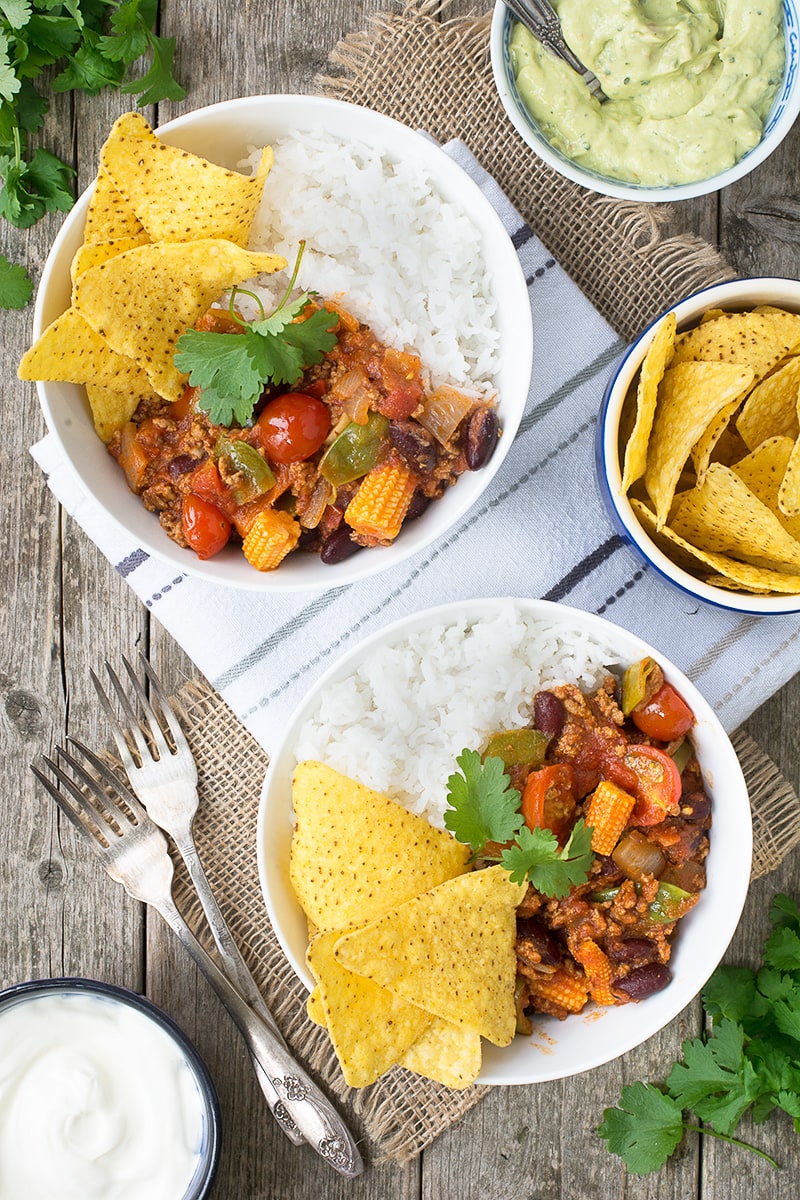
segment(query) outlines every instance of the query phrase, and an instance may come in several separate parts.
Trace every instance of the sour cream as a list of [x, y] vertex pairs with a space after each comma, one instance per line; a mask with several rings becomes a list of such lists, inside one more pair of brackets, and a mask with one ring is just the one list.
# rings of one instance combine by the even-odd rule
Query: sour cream
[[183, 1200], [198, 1166], [203, 1143], [206, 1112], [194, 1074], [181, 1049], [162, 1027], [133, 1007], [116, 1000], [80, 992], [57, 992], [26, 996], [0, 1010], [0, 1200]]
[[515, 26], [510, 45], [511, 58], [520, 97], [551, 144], [575, 162], [610, 177], [651, 186], [663, 186], [701, 181], [729, 168], [759, 143], [765, 121], [783, 75], [785, 51], [781, 0], [694, 0], [690, 5], [673, 0], [554, 0], [567, 41], [585, 65], [594, 71], [610, 99], [601, 106], [574, 72], [520, 25]]

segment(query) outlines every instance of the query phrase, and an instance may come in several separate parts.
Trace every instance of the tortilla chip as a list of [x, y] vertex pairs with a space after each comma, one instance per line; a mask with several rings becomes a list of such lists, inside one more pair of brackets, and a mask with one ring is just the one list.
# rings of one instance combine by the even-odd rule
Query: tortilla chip
[[82, 274], [93, 267], [131, 249], [149, 242], [149, 237], [142, 229], [139, 233], [118, 237], [105, 242], [85, 242], [78, 250], [73, 258], [71, 266], [71, 278], [73, 282]]
[[778, 508], [783, 515], [792, 518], [800, 517], [800, 437], [795, 440], [778, 492]]
[[432, 827], [425, 818], [412, 813], [386, 796], [352, 780], [322, 763], [310, 761], [297, 765], [293, 781], [293, 804], [297, 822], [291, 845], [290, 878], [304, 912], [321, 929], [341, 929], [372, 920], [405, 901], [467, 871], [470, 851], [448, 832]]
[[149, 386], [149, 380], [147, 390], [141, 395], [111, 387], [102, 386], [87, 381], [86, 390], [92, 414], [95, 431], [104, 443], [108, 443], [115, 431], [121, 428], [132, 416], [142, 399], [151, 397], [155, 399], [155, 394]]
[[501, 1047], [513, 1041], [516, 1024], [514, 989], [516, 974], [516, 909], [527, 889], [512, 882], [507, 871], [500, 865], [456, 877], [425, 893], [411, 899], [363, 927], [342, 935], [333, 949], [339, 965], [366, 977], [431, 1013], [481, 1035]]
[[647, 449], [655, 413], [658, 389], [673, 350], [676, 326], [675, 312], [670, 312], [663, 320], [656, 330], [641, 366], [636, 397], [636, 415], [633, 429], [625, 446], [622, 491], [626, 493], [634, 481], [644, 475], [647, 459]]
[[480, 1072], [482, 1057], [480, 1036], [449, 1021], [434, 1018], [426, 1029], [400, 1060], [400, 1064], [417, 1074], [441, 1083], [450, 1088], [461, 1090], [472, 1084]]
[[287, 266], [280, 256], [248, 252], [230, 242], [218, 238], [186, 243], [155, 243], [137, 247], [85, 271], [75, 282], [74, 308], [114, 350], [142, 365], [157, 393], [171, 402], [181, 397], [187, 379], [172, 362], [177, 340], [225, 290], [262, 272], [272, 272]]
[[751, 451], [768, 437], [778, 436], [796, 437], [800, 428], [798, 421], [798, 407], [800, 395], [800, 357], [794, 357], [757, 385], [748, 396], [736, 421], [737, 430]]
[[[729, 556], [703, 550], [690, 544], [667, 526], [657, 531], [655, 515], [646, 505], [634, 500], [631, 504], [639, 519], [654, 541], [670, 559], [686, 570], [697, 575], [709, 584], [764, 594], [774, 592], [790, 594], [800, 593], [800, 575], [774, 571], [739, 562]], [[710, 567], [717, 574], [706, 574]], [[723, 578], [727, 581], [724, 585], [720, 582]]]
[[701, 324], [677, 337], [673, 365], [693, 361], [716, 361], [751, 367], [756, 381], [762, 378], [800, 343], [800, 315], [787, 312], [764, 313], [746, 312], [740, 313], [728, 312], [721, 316]]
[[681, 495], [676, 502], [670, 523], [672, 530], [692, 545], [701, 549], [743, 560], [752, 565], [776, 571], [800, 571], [800, 542], [789, 535], [772, 512], [749, 489], [732, 469], [718, 463], [710, 465], [703, 485]]
[[311, 1021], [323, 1028], [327, 1028], [325, 1012], [322, 1003], [319, 984], [317, 984], [308, 996], [306, 1006], [307, 1014]]
[[118, 136], [107, 141], [102, 160], [103, 166], [116, 188], [134, 211], [153, 241], [188, 242], [209, 238], [222, 238], [243, 247], [247, 245], [253, 220], [262, 196], [265, 179], [274, 159], [271, 148], [265, 147], [258, 167], [253, 177], [221, 167], [182, 149], [164, 143], [155, 138], [143, 141], [140, 137]]
[[318, 981], [326, 1025], [346, 1082], [353, 1087], [367, 1087], [388, 1070], [415, 1043], [431, 1021], [431, 1016], [420, 1007], [390, 992], [371, 980], [355, 974], [341, 966], [334, 956], [334, 946], [342, 935], [338, 930], [319, 933], [308, 946], [307, 963]]
[[800, 542], [800, 516], [786, 516], [780, 509], [778, 499], [779, 490], [796, 443], [791, 438], [778, 436], [767, 439], [750, 453], [730, 466], [746, 485], [776, 516], [787, 531]]
[[741, 403], [741, 397], [737, 397], [728, 404], [714, 417], [701, 437], [692, 448], [691, 457], [695, 470], [698, 484], [702, 484], [710, 461], [717, 444], [730, 423], [731, 419]]
[[81, 384], [90, 382], [144, 397], [151, 390], [147, 374], [131, 359], [115, 351], [102, 336], [95, 332], [74, 307], [69, 309], [49, 325], [23, 357], [18, 368], [18, 378], [29, 380], [58, 380]]
[[658, 401], [647, 453], [645, 485], [654, 504], [659, 526], [666, 522], [681, 472], [693, 447], [702, 437], [715, 417], [740, 399], [753, 381], [752, 369], [727, 363], [685, 362], [666, 370], [659, 389]]
[[98, 172], [93, 191], [89, 201], [84, 229], [84, 242], [89, 243], [103, 243], [123, 237], [137, 236], [146, 232], [131, 206], [125, 201], [101, 167]]

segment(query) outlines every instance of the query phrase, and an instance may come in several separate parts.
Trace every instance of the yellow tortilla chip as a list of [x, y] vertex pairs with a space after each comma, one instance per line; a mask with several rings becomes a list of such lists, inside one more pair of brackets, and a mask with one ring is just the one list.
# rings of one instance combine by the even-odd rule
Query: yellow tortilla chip
[[413, 814], [386, 796], [352, 780], [322, 763], [310, 761], [298, 764], [293, 777], [293, 803], [296, 819], [290, 854], [290, 879], [305, 914], [321, 929], [343, 929], [371, 920], [405, 901], [467, 870], [470, 851], [448, 832], [432, 827], [424, 817]]
[[441, 1018], [434, 1018], [426, 1029], [400, 1060], [400, 1064], [415, 1073], [443, 1084], [452, 1089], [461, 1090], [472, 1084], [480, 1072], [482, 1057], [481, 1040], [478, 1034]]
[[775, 436], [797, 437], [800, 426], [798, 419], [798, 407], [800, 400], [800, 356], [790, 359], [776, 371], [754, 387], [747, 398], [737, 419], [736, 426], [748, 449], [752, 450], [767, 438]]
[[754, 495], [733, 470], [718, 463], [710, 465], [703, 485], [683, 494], [677, 499], [670, 523], [672, 530], [695, 547], [740, 559], [752, 565], [777, 571], [800, 572], [800, 542], [789, 535], [772, 512]]
[[[690, 544], [667, 526], [657, 531], [655, 514], [639, 501], [632, 500], [631, 504], [639, 519], [655, 542], [667, 556], [684, 569], [697, 575], [709, 584], [764, 594], [775, 592], [789, 594], [800, 593], [800, 575], [775, 571], [739, 562], [729, 556], [703, 550]], [[715, 573], [707, 574], [709, 567]]]
[[656, 408], [658, 389], [673, 350], [676, 326], [675, 312], [670, 312], [663, 320], [656, 330], [641, 366], [637, 388], [636, 403], [636, 415], [633, 428], [625, 447], [622, 486], [623, 492], [627, 492], [631, 485], [644, 474], [647, 460], [647, 449]]
[[514, 989], [516, 974], [516, 908], [525, 894], [525, 886], [512, 883], [508, 872], [500, 865], [453, 878], [410, 900], [363, 927], [342, 935], [334, 947], [334, 956], [342, 966], [377, 983], [431, 1013], [481, 1035], [499, 1046], [509, 1045], [514, 1036], [516, 1024]]
[[149, 386], [141, 396], [131, 392], [87, 382], [86, 389], [95, 430], [103, 442], [108, 443], [114, 432], [121, 428], [132, 416], [142, 399], [149, 397], [156, 398], [155, 394]]
[[100, 168], [88, 206], [84, 230], [84, 242], [89, 243], [103, 243], [125, 237], [137, 236], [145, 232], [134, 211], [123, 198], [114, 186], [107, 174]]
[[273, 160], [272, 148], [265, 147], [256, 173], [252, 177], [219, 166], [177, 147], [165, 144], [157, 139], [147, 140], [123, 135], [108, 139], [103, 156], [103, 166], [116, 188], [134, 211], [153, 241], [189, 242], [212, 237], [225, 239], [241, 246], [247, 245], [253, 220], [263, 193], [264, 183]]
[[783, 515], [792, 518], [800, 516], [800, 436], [794, 442], [778, 492], [778, 508]]
[[800, 315], [787, 312], [758, 313], [754, 312], [728, 312], [721, 316], [703, 323], [677, 336], [673, 365], [693, 361], [717, 361], [751, 367], [756, 381], [762, 378], [800, 343]]
[[307, 959], [310, 969], [318, 981], [326, 1025], [346, 1082], [353, 1087], [369, 1086], [400, 1059], [417, 1040], [431, 1021], [431, 1015], [418, 1006], [388, 991], [371, 980], [351, 972], [340, 965], [334, 956], [334, 946], [342, 935], [339, 931], [327, 931], [317, 935], [308, 946]]
[[180, 398], [187, 380], [172, 362], [177, 340], [225, 290], [262, 272], [272, 272], [287, 266], [280, 256], [248, 252], [230, 242], [218, 239], [204, 239], [187, 243], [154, 243], [134, 248], [86, 271], [75, 281], [74, 308], [114, 350], [142, 365], [157, 393], [170, 401]]
[[708, 426], [691, 450], [691, 457], [697, 479], [697, 484], [702, 484], [711, 458], [719, 442], [729, 425], [731, 419], [741, 403], [741, 397], [736, 397], [713, 417]]
[[306, 1006], [308, 1016], [314, 1023], [324, 1028], [327, 1028], [325, 1012], [322, 1003], [319, 984], [317, 984], [308, 996]]
[[117, 352], [89, 325], [74, 307], [69, 309], [49, 325], [23, 357], [18, 368], [18, 378], [29, 380], [58, 380], [81, 384], [89, 382], [130, 392], [140, 397], [148, 394], [151, 390], [147, 374], [130, 358]]
[[731, 465], [732, 470], [742, 479], [745, 484], [774, 514], [786, 530], [800, 542], [800, 516], [788, 517], [781, 511], [778, 501], [779, 490], [796, 443], [791, 438], [778, 436], [766, 439], [752, 452]]
[[74, 284], [75, 280], [87, 270], [118, 255], [143, 244], [147, 244], [150, 240], [145, 231], [141, 229], [139, 233], [118, 237], [105, 242], [86, 242], [79, 249], [73, 258], [71, 266], [71, 278]]
[[659, 389], [658, 401], [647, 453], [645, 487], [654, 504], [659, 526], [666, 522], [681, 472], [693, 447], [703, 435], [714, 418], [743, 395], [752, 382], [753, 374], [751, 369], [727, 363], [687, 362], [669, 368], [665, 373]]

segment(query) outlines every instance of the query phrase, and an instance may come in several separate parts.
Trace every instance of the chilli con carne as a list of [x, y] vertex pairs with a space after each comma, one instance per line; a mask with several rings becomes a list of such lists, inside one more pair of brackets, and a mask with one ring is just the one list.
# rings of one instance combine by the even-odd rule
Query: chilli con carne
[[[129, 486], [158, 517], [168, 536], [206, 560], [229, 543], [241, 543], [246, 558], [259, 570], [273, 569], [293, 549], [316, 552], [325, 564], [338, 563], [364, 547], [391, 544], [404, 525], [417, 517], [466, 471], [479, 469], [490, 459], [500, 433], [494, 404], [445, 386], [431, 389], [419, 356], [382, 344], [371, 329], [331, 304], [325, 305], [336, 317], [334, 347], [287, 389], [267, 385], [249, 423], [230, 427], [214, 424], [198, 402], [198, 389], [189, 387], [177, 402], [143, 401], [127, 424], [113, 435], [108, 449], [123, 469]], [[236, 336], [242, 327], [222, 309], [211, 309], [196, 328]]]
[[514, 734], [496, 733], [486, 750], [502, 758], [512, 786], [522, 794], [522, 814], [528, 827], [548, 828], [563, 847], [580, 817], [592, 830], [592, 861], [587, 880], [560, 898], [546, 895], [531, 885], [517, 911], [517, 1007], [519, 1032], [530, 1032], [533, 1013], [546, 1013], [561, 1019], [582, 1009], [589, 999], [607, 1006], [642, 1000], [669, 984], [671, 941], [677, 923], [697, 902], [706, 882], [705, 861], [709, 847], [711, 804], [688, 733], [695, 717], [650, 657], [626, 670], [622, 686], [610, 675], [590, 694], [568, 683], [539, 693], [533, 699], [528, 757], [508, 751]]

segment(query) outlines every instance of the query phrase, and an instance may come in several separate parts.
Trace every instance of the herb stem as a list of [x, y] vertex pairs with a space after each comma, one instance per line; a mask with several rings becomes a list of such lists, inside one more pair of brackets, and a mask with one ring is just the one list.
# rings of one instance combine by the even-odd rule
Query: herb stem
[[688, 1131], [711, 1136], [728, 1143], [750, 1151], [767, 1161], [775, 1169], [780, 1169], [780, 1164], [764, 1151], [744, 1141], [729, 1135], [725, 1135], [708, 1126], [700, 1126], [688, 1123], [682, 1122], [682, 1128]]
[[21, 150], [20, 130], [18, 124], [15, 122], [12, 129], [12, 134], [14, 143], [15, 157], [15, 166], [19, 169], [22, 157]]
[[289, 283], [285, 292], [275, 309], [274, 312], [278, 312], [286, 303], [295, 285], [306, 244], [305, 239], [299, 241], [299, 247], [292, 274]]

